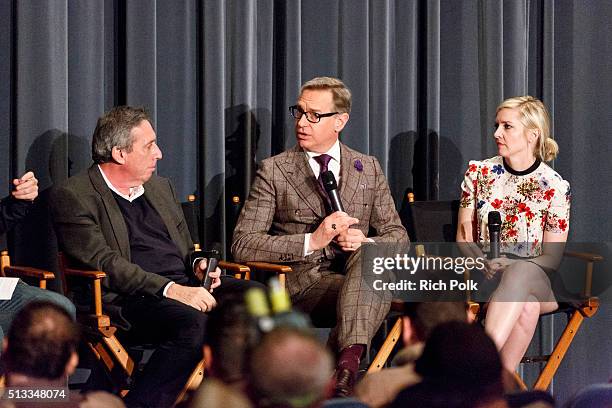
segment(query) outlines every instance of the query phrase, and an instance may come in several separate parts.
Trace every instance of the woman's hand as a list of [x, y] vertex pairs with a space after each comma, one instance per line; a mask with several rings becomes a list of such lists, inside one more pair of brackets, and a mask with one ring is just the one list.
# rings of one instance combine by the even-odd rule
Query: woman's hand
[[503, 256], [496, 258], [486, 262], [485, 275], [487, 279], [491, 279], [499, 272], [503, 272], [507, 267], [516, 261]]

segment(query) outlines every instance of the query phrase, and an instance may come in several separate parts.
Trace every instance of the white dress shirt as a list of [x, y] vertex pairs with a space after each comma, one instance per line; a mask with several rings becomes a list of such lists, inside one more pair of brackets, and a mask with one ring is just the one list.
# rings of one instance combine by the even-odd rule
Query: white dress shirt
[[[338, 184], [340, 181], [340, 157], [341, 159], [339, 140], [336, 140], [333, 146], [326, 152], [323, 154], [327, 154], [332, 157], [328, 165], [328, 170], [334, 174]], [[308, 158], [308, 162], [316, 178], [318, 178], [320, 173], [320, 164], [313, 158], [324, 153], [307, 152], [306, 153]], [[305, 233], [303, 256], [307, 256], [313, 253], [315, 251], [308, 251], [311, 233]]]

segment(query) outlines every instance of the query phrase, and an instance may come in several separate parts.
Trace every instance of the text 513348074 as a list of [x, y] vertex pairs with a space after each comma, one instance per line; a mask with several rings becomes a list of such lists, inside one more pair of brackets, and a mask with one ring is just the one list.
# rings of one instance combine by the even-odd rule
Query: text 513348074
[[1, 399], [5, 400], [20, 401], [66, 401], [69, 397], [69, 391], [67, 388], [55, 387], [26, 388], [22, 387], [8, 387], [3, 390]]

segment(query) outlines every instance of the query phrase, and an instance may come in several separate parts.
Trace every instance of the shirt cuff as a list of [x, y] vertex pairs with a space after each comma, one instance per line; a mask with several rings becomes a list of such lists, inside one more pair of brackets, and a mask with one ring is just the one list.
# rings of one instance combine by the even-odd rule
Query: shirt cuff
[[312, 234], [310, 233], [306, 233], [304, 238], [304, 242], [303, 255], [305, 257], [312, 254], [315, 251], [308, 251], [309, 247], [310, 238]]
[[170, 282], [164, 287], [163, 292], [163, 297], [167, 297], [167, 291], [169, 290], [170, 286], [174, 284], [175, 282], [172, 281]]

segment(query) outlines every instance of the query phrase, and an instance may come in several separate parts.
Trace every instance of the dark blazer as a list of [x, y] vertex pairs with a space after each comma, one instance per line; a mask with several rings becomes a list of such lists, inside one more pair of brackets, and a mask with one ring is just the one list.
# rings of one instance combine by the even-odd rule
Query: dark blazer
[[[50, 202], [51, 211], [60, 249], [78, 266], [106, 272], [108, 276], [103, 283], [104, 294], [102, 299], [106, 303], [117, 302], [122, 296], [147, 295], [160, 297], [164, 286], [168, 283], [169, 279], [144, 270], [137, 265], [131, 262], [130, 247], [127, 227], [120, 209], [111, 191], [106, 184], [97, 165], [93, 165], [87, 171], [75, 176], [53, 189]], [[165, 224], [171, 239], [176, 244], [184, 258], [185, 265], [188, 265], [189, 254], [194, 249], [182, 210], [169, 180], [154, 175], [144, 186], [146, 198], [157, 211]]]
[[[233, 239], [232, 252], [237, 262], [249, 260], [290, 263], [294, 272], [288, 275], [288, 290], [293, 295], [307, 288], [322, 276], [318, 266], [323, 258], [332, 259], [334, 252], [328, 247], [303, 257], [304, 235], [314, 231], [326, 215], [324, 203], [305, 152], [297, 146], [278, 155], [262, 161], [259, 168], [248, 198], [238, 220]], [[349, 215], [359, 219], [359, 224], [352, 227], [361, 230], [366, 237], [371, 229], [370, 237], [376, 242], [407, 242], [407, 234], [397, 213], [386, 179], [376, 158], [358, 152], [340, 143], [341, 161], [339, 193], [345, 210]]]
[[18, 200], [10, 196], [8, 196], [0, 201], [0, 235], [1, 235], [10, 230], [20, 221], [25, 217], [33, 205], [33, 202], [28, 200]]

